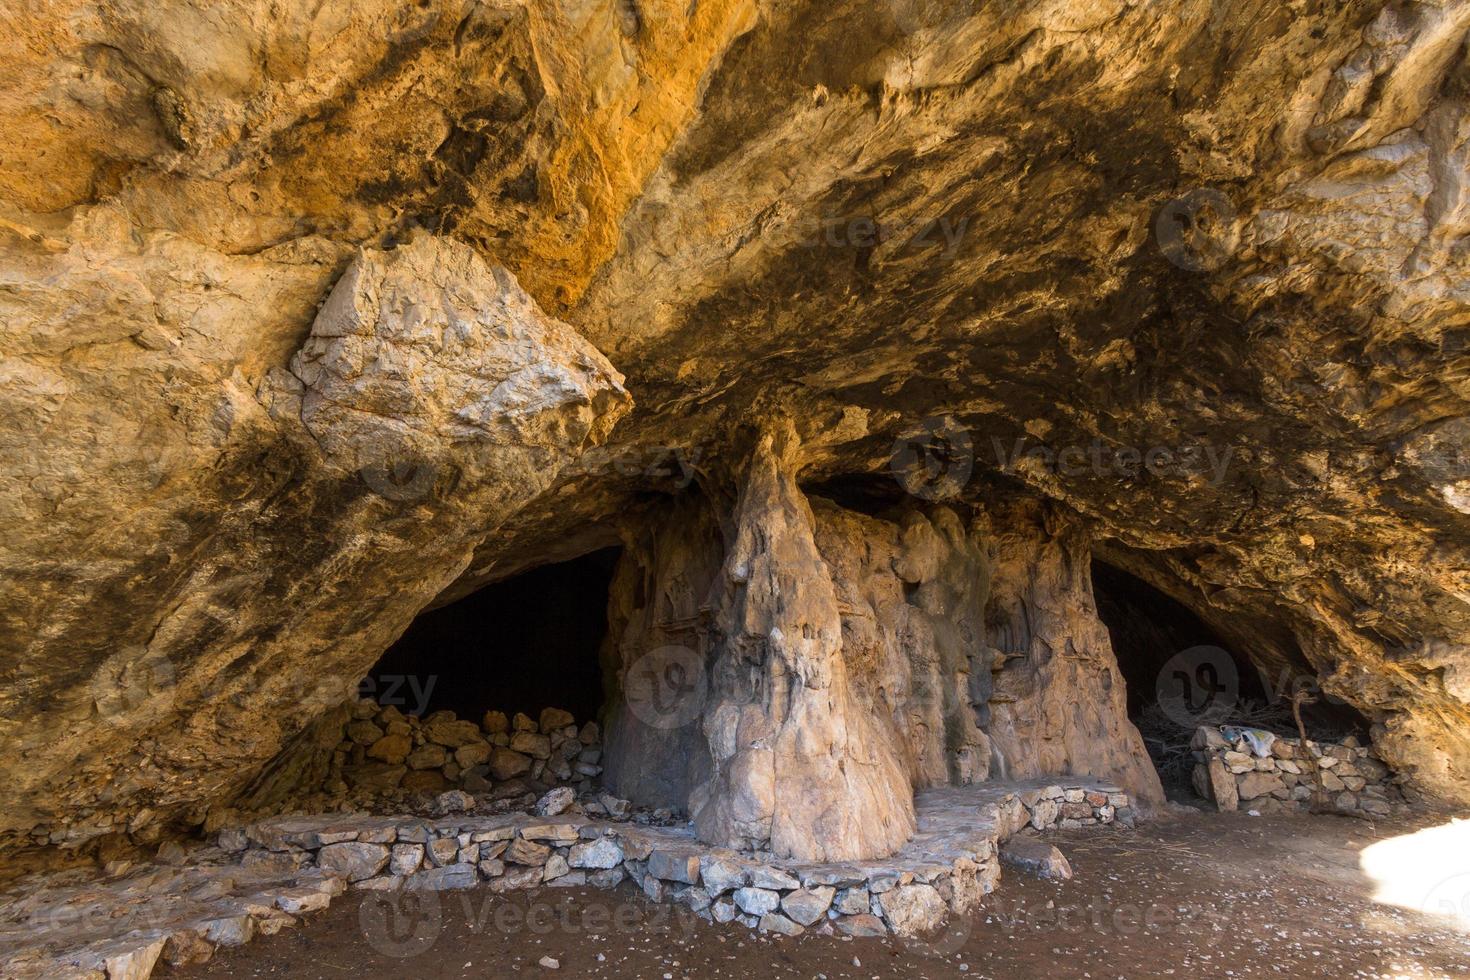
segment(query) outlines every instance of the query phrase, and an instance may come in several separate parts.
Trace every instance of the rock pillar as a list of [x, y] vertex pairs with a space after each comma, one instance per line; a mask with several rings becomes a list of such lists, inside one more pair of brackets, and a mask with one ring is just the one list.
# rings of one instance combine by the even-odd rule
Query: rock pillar
[[915, 825], [911, 785], [892, 737], [855, 698], [843, 654], [841, 614], [831, 574], [814, 541], [814, 513], [795, 481], [794, 437], [782, 430], [758, 438], [741, 477], [724, 563], [711, 591], [713, 618], [708, 703], [701, 722], [711, 761], [708, 776], [691, 791], [690, 811], [700, 838], [712, 843], [771, 851], [780, 856], [812, 861], [860, 859], [891, 853], [912, 835]]

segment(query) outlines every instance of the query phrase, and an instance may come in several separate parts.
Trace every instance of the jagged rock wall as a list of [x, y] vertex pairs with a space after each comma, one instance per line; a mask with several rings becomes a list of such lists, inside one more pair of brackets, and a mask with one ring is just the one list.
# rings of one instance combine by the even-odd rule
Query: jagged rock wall
[[604, 783], [617, 795], [648, 805], [686, 809], [692, 789], [709, 777], [709, 750], [698, 723], [708, 694], [705, 670], [710, 654], [711, 595], [723, 561], [724, 549], [720, 520], [710, 500], [696, 489], [683, 493], [630, 530], [610, 587], [608, 632], [600, 655], [605, 687], [604, 728], [606, 749]]
[[[939, 415], [971, 433], [975, 472], [998, 468], [1084, 519], [1114, 560], [1184, 602], [1269, 668], [1305, 671], [1373, 719], [1376, 749], [1425, 794], [1470, 801], [1470, 532], [1465, 507], [1469, 329], [1465, 183], [1468, 3], [1163, 0], [681, 2], [325, 4], [244, 0], [37, 0], [0, 9], [0, 123], [0, 447], [13, 465], [0, 476], [0, 756], [22, 760], [16, 819], [98, 832], [93, 817], [157, 780], [148, 736], [136, 756], [76, 766], [87, 744], [113, 741], [88, 704], [94, 679], [140, 703], [172, 663], [119, 652], [152, 645], [164, 596], [225, 584], [263, 525], [296, 528], [277, 551], [276, 604], [296, 602], [294, 568], [310, 555], [370, 563], [420, 532], [353, 481], [319, 481], [294, 460], [323, 452], [303, 425], [269, 417], [265, 377], [300, 351], [320, 302], [360, 246], [386, 247], [428, 228], [513, 271], [542, 308], [564, 316], [628, 375], [641, 403], [593, 467], [538, 466], [515, 515], [466, 512], [445, 526], [474, 540], [472, 557], [444, 592], [457, 595], [592, 537], [603, 541], [668, 478], [616, 464], [673, 447], [690, 460], [711, 452], [752, 408], [809, 421], [806, 479], [885, 471], [896, 438]], [[1209, 447], [1224, 466], [1152, 475], [1010, 458], [1016, 440], [1053, 450]], [[202, 724], [168, 772], [250, 757], [286, 735], [241, 722]], [[279, 623], [235, 624], [231, 595], [157, 638], [191, 658], [237, 627], [268, 635]], [[341, 589], [341, 604], [369, 607], [403, 583], [392, 570]], [[279, 661], [275, 686], [300, 688], [316, 660]], [[1201, 191], [1222, 213], [1196, 222]], [[971, 505], [988, 484], [960, 486]]]
[[[0, 696], [9, 798], [0, 826], [7, 838], [71, 844], [126, 831], [144, 839], [150, 824], [202, 819], [205, 807], [226, 797], [309, 721], [352, 695], [358, 680], [424, 605], [463, 572], [480, 537], [550, 482], [561, 462], [602, 439], [630, 403], [617, 372], [571, 329], [541, 314], [512, 277], [460, 243], [423, 235], [391, 252], [365, 251], [354, 260], [324, 303], [296, 356], [281, 359], [253, 391], [224, 351], [203, 342], [166, 358], [135, 355], [127, 383], [159, 392], [142, 417], [129, 411], [133, 395], [94, 415], [63, 396], [90, 377], [63, 359], [52, 368], [57, 389], [46, 422], [56, 426], [56, 453], [33, 458], [33, 486], [74, 487], [95, 446], [114, 437], [106, 452], [137, 453], [142, 442], [165, 454], [151, 470], [115, 469], [115, 482], [82, 486], [51, 503], [34, 491], [7, 498], [11, 516], [32, 516], [8, 534], [3, 612], [8, 623], [44, 622], [44, 628], [11, 635], [21, 646]], [[81, 512], [97, 530], [82, 546], [38, 548]]]
[[908, 777], [915, 788], [982, 782], [990, 773], [991, 749], [985, 729], [989, 722], [991, 670], [983, 623], [989, 583], [988, 542], [951, 507], [906, 508], [890, 520], [870, 517], [814, 497], [815, 541], [836, 589], [842, 620], [842, 649], [865, 709], [882, 722], [899, 748]]
[[987, 511], [910, 501], [874, 517], [804, 494], [794, 479], [799, 448], [788, 429], [759, 438], [732, 496], [693, 489], [630, 532], [610, 600], [611, 634], [603, 657], [608, 686], [606, 776], [613, 791], [642, 803], [689, 809], [703, 840], [811, 859], [836, 860], [885, 854], [907, 833], [912, 790], [1004, 778], [1088, 774], [1119, 783], [1148, 810], [1164, 799], [1159, 780], [1126, 713], [1126, 692], [1108, 637], [1091, 601], [1088, 544], [1080, 526], [1033, 504], [997, 502]]
[[1090, 774], [1115, 781], [1129, 791], [1141, 809], [1151, 809], [1164, 801], [1162, 785], [1136, 728], [1128, 718], [1126, 689], [1107, 630], [1097, 616], [1090, 576], [1091, 554], [1086, 534], [1074, 519], [1043, 503], [1027, 501], [992, 508], [990, 516], [994, 560], [991, 603], [987, 611], [987, 640], [996, 665], [989, 732], [994, 749], [993, 773], [1004, 778], [1027, 778], [1050, 774]]

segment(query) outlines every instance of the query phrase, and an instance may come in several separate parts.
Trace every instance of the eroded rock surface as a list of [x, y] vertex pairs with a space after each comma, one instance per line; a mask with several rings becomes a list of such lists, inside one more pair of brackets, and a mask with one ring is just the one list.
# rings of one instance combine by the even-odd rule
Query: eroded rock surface
[[[12, 464], [0, 479], [0, 741], [12, 790], [4, 830], [67, 843], [125, 831], [146, 840], [164, 816], [199, 808], [323, 708], [303, 687], [366, 667], [418, 610], [538, 563], [645, 534], [659, 541], [639, 580], [666, 585], [678, 613], [625, 622], [618, 635], [673, 641], [722, 575], [734, 498], [706, 501], [705, 542], [676, 543], [644, 522], [724, 463], [738, 425], [796, 419], [798, 452], [765, 496], [774, 505], [835, 478], [888, 473], [896, 448], [950, 425], [969, 446], [934, 485], [958, 511], [1023, 487], [1065, 531], [1010, 545], [998, 521], [991, 605], [1044, 614], [1041, 628], [1003, 621], [976, 638], [937, 610], [974, 599], [919, 585], [916, 623], [938, 687], [909, 703], [892, 739], [900, 768], [921, 781], [1054, 763], [1057, 754], [994, 704], [985, 683], [1077, 730], [1112, 725], [1116, 693], [1079, 583], [1089, 548], [1184, 602], [1271, 675], [1306, 671], [1373, 721], [1376, 753], [1425, 794], [1470, 801], [1470, 539], [1467, 452], [1467, 3], [1068, 0], [578, 4], [213, 3], [47, 0], [0, 11], [8, 72], [0, 87], [0, 447]], [[886, 626], [832, 607], [892, 609], [890, 574], [828, 549], [826, 563], [846, 571], [812, 593], [809, 643], [830, 651], [843, 616], [855, 650], [892, 651]], [[1076, 727], [1028, 683], [1051, 679], [1056, 689], [1098, 692]], [[964, 716], [961, 686], [984, 717], [954, 740], [920, 732]], [[783, 540], [832, 540], [819, 503]], [[596, 346], [627, 376], [640, 408], [608, 435], [626, 403]], [[708, 607], [737, 634], [759, 619], [735, 601]], [[1131, 765], [1126, 737], [1079, 764]], [[991, 678], [974, 664], [983, 641], [1009, 665]], [[699, 571], [683, 585], [666, 576], [683, 548]], [[360, 283], [317, 310], [349, 267]], [[670, 793], [711, 775], [659, 776]], [[1001, 582], [1008, 565], [1051, 583]], [[843, 664], [855, 698], [868, 668]], [[591, 346], [534, 311], [562, 316]], [[958, 543], [931, 555], [970, 562]]]
[[[135, 367], [134, 386], [160, 385], [164, 396], [140, 419], [124, 400], [55, 438], [56, 453], [36, 458], [43, 479], [67, 486], [95, 461], [86, 448], [104, 427], [128, 424], [156, 427], [170, 463], [153, 473], [118, 471], [129, 484], [89, 485], [83, 491], [98, 529], [86, 547], [26, 555], [58, 532], [59, 512], [8, 537], [5, 609], [12, 618], [44, 614], [45, 629], [19, 637], [3, 702], [16, 765], [3, 830], [57, 843], [147, 828], [221, 800], [308, 722], [345, 699], [382, 650], [434, 596], [463, 572], [480, 537], [550, 482], [561, 462], [601, 439], [630, 402], [616, 371], [571, 329], [543, 315], [504, 270], [495, 271], [463, 244], [423, 235], [391, 252], [366, 252], [353, 261], [319, 312], [289, 372], [279, 366], [252, 391], [240, 377], [203, 382], [220, 362], [151, 360]], [[61, 382], [87, 389], [87, 376], [64, 358], [51, 367]], [[122, 555], [142, 541], [150, 560], [133, 568]], [[42, 502], [24, 493], [10, 498], [22, 513]], [[198, 357], [229, 355], [202, 343]], [[70, 652], [62, 663], [51, 659], [57, 643]], [[177, 445], [162, 433], [176, 426]]]

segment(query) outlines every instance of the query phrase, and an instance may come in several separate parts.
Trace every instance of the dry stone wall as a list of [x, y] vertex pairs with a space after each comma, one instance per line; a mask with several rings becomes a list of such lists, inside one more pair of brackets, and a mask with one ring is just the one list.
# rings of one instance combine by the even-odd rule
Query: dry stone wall
[[1268, 732], [1227, 727], [1201, 726], [1191, 742], [1195, 765], [1191, 774], [1195, 790], [1222, 811], [1247, 810], [1261, 813], [1312, 808], [1373, 817], [1387, 817], [1403, 800], [1396, 778], [1371, 747], [1363, 745], [1354, 737], [1336, 743], [1280, 737]]
[[437, 711], [421, 717], [363, 700], [329, 714], [269, 766], [262, 778], [239, 798], [239, 808], [244, 811], [291, 810], [303, 813], [367, 808], [379, 811], [412, 800], [425, 800], [452, 788], [512, 805], [527, 803], [552, 786], [567, 786], [582, 794], [590, 793], [602, 771], [601, 727], [594, 721], [577, 722], [570, 713], [556, 708], [544, 708], [537, 718], [490, 709], [478, 722], [459, 718], [452, 711]]

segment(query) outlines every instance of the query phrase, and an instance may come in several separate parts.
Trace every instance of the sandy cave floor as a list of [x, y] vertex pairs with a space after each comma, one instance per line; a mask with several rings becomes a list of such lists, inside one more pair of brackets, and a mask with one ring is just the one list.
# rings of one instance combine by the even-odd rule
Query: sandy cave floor
[[[1415, 863], [1390, 855], [1377, 863], [1401, 880], [1377, 881], [1359, 867], [1364, 848], [1450, 822], [1444, 815], [1375, 823], [1329, 816], [1192, 813], [1130, 831], [1058, 832], [1048, 835], [1069, 856], [1076, 875], [1070, 882], [1042, 881], [1011, 870], [980, 911], [925, 942], [807, 935], [796, 939], [763, 936], [736, 925], [711, 925], [681, 910], [652, 904], [627, 883], [615, 892], [551, 888], [499, 896], [482, 889], [438, 895], [439, 907], [391, 909], [379, 895], [354, 893], [302, 927], [219, 953], [207, 964], [158, 970], [161, 977], [426, 978], [562, 975], [614, 978], [755, 977], [1196, 977], [1470, 977], [1470, 925], [1373, 899], [1386, 888], [1407, 904], [1439, 908], [1447, 898], [1470, 914], [1470, 877], [1463, 875], [1464, 853], [1434, 853], [1439, 839], [1430, 834]], [[554, 971], [537, 962], [547, 955], [560, 962]]]

